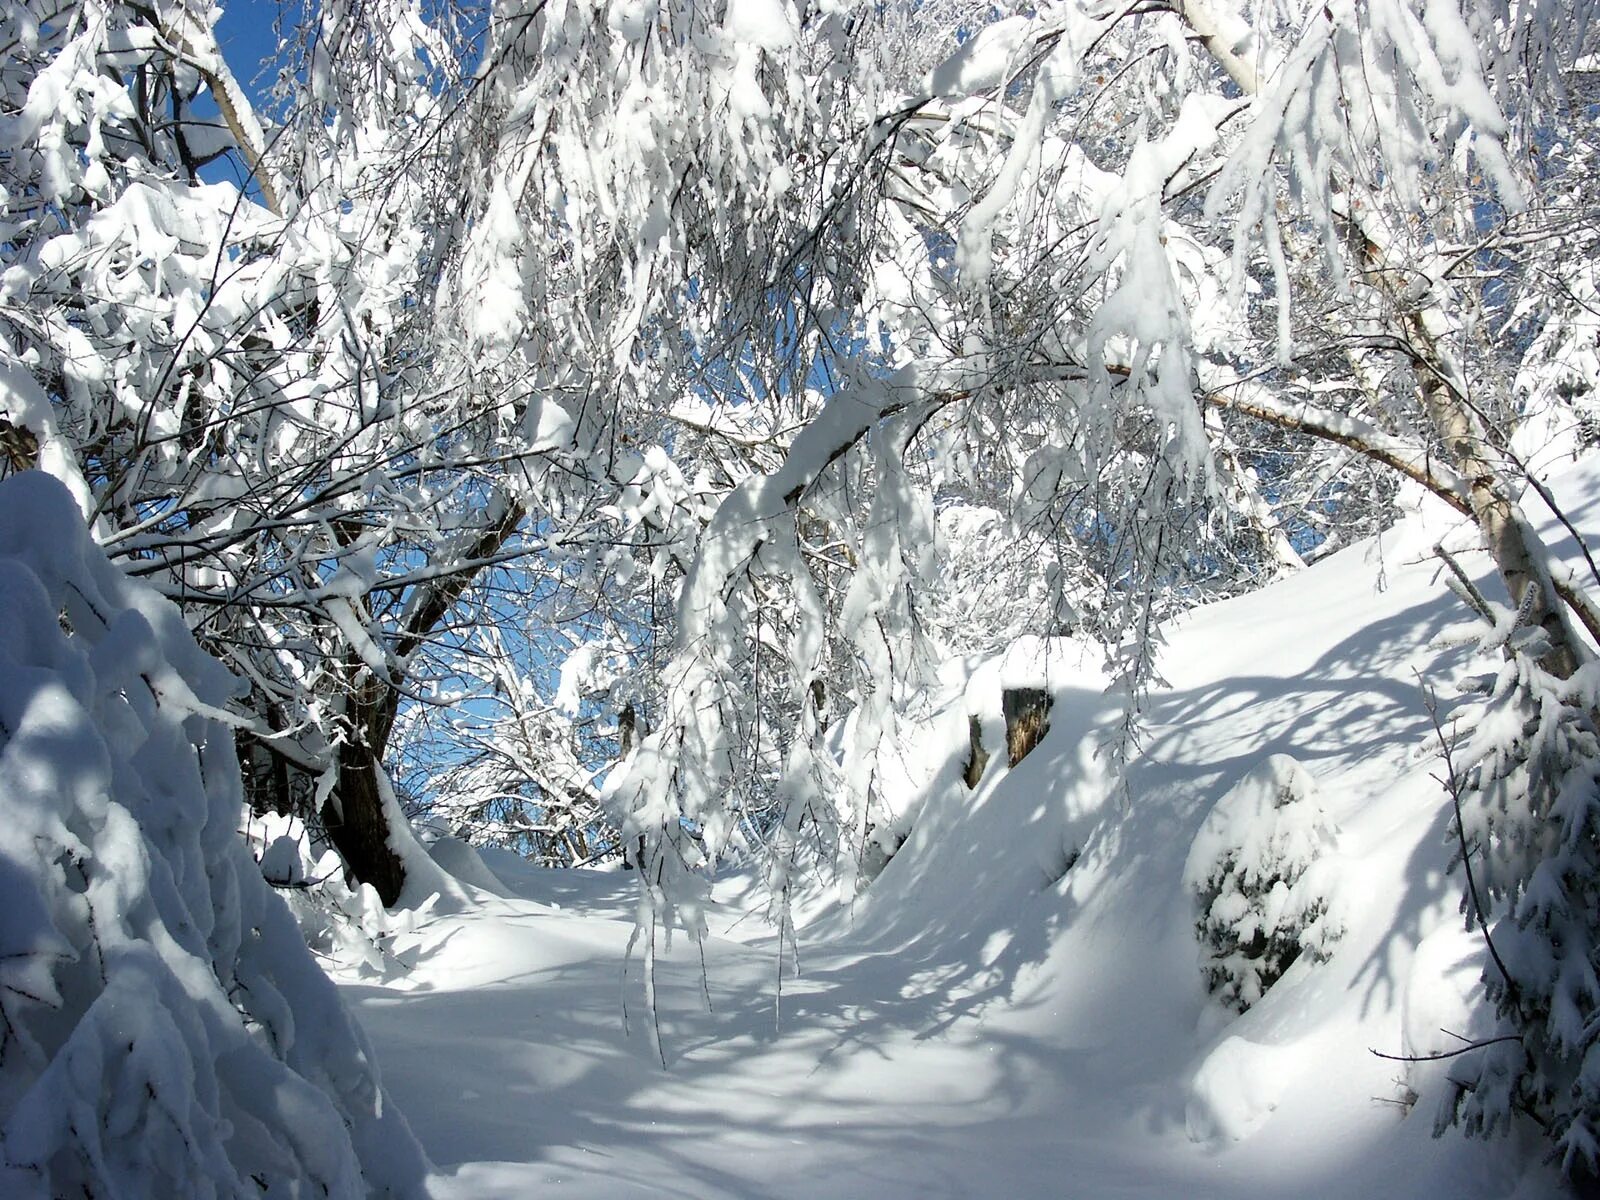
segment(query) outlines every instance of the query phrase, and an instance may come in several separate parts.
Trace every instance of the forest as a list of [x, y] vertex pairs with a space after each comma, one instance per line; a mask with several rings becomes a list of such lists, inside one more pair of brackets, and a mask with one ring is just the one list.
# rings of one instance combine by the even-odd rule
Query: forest
[[0, 1194], [8, 1197], [1105, 1196], [1600, 1196], [1600, 45], [1600, 4], [1569, 0], [261, 0], [0, 0]]

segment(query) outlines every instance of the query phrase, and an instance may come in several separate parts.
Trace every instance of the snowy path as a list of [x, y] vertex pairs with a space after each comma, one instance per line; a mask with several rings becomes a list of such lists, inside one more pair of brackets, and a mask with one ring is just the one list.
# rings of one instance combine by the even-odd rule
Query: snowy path
[[[403, 980], [344, 987], [375, 1043], [386, 1082], [439, 1169], [438, 1197], [579, 1196], [1164, 1198], [1365, 1200], [1372, 1196], [1542, 1200], [1560, 1194], [1531, 1144], [1431, 1138], [1445, 1068], [1403, 1066], [1369, 1053], [1450, 1045], [1441, 1029], [1462, 1029], [1482, 950], [1458, 918], [1459, 883], [1443, 874], [1445, 814], [1416, 673], [1448, 680], [1454, 661], [1436, 637], [1461, 616], [1433, 580], [1433, 528], [1386, 539], [1387, 590], [1373, 590], [1370, 548], [1348, 552], [1273, 588], [1192, 614], [1173, 632], [1125, 811], [1090, 751], [1108, 705], [1098, 682], [1055, 676], [1051, 735], [1017, 768], [992, 767], [977, 790], [929, 798], [896, 860], [850, 912], [825, 912], [801, 932], [802, 975], [784, 974], [781, 1021], [774, 1021], [775, 950], [768, 928], [724, 887], [706, 950], [708, 1010], [695, 946], [680, 940], [660, 966], [660, 1026], [670, 1066], [653, 1057], [636, 971], [624, 990], [620, 964], [633, 927], [633, 882], [627, 874], [534, 871], [500, 855], [490, 861], [515, 895], [432, 920], [414, 936], [422, 958]], [[1292, 753], [1316, 778], [1339, 829], [1333, 866], [1345, 935], [1326, 964], [1298, 962], [1252, 1011], [1235, 1018], [1204, 997], [1183, 874], [1187, 851], [1214, 801], [1269, 753]], [[1057, 881], [1069, 849], [1078, 864]]]
[[[1352, 1131], [1337, 1108], [1299, 1112], [1284, 1139], [1237, 1147], [1193, 1143], [1185, 1133], [1185, 1094], [1172, 1086], [1189, 1059], [1192, 1019], [1176, 1029], [1150, 995], [1118, 997], [1115, 970], [1075, 998], [1036, 957], [1055, 958], [1041, 945], [1008, 965], [1009, 938], [996, 933], [970, 964], [840, 946], [811, 948], [802, 980], [786, 979], [781, 1030], [773, 1030], [771, 941], [714, 937], [707, 945], [712, 1012], [706, 1010], [695, 954], [681, 943], [662, 967], [661, 1025], [672, 1069], [663, 1071], [642, 1028], [622, 1030], [619, 964], [631, 929], [631, 879], [617, 875], [526, 871], [516, 885], [531, 898], [499, 900], [421, 931], [429, 953], [399, 986], [346, 986], [379, 1053], [387, 1084], [441, 1171], [433, 1186], [438, 1197], [513, 1198], [555, 1193], [587, 1197], [1247, 1197], [1415, 1195], [1402, 1181], [1455, 1177], [1465, 1196], [1510, 1195], [1511, 1179], [1482, 1174], [1467, 1188], [1467, 1167], [1416, 1128], [1397, 1141], [1394, 1121], [1373, 1102]], [[1074, 1035], [1073, 1002], [1098, 1026], [1109, 1004], [1123, 1017], [1101, 1040]], [[740, 933], [761, 928], [728, 906], [713, 923]], [[1482, 1154], [1473, 1153], [1477, 1171], [1494, 1170]]]
[[[773, 945], [714, 938], [707, 947], [713, 1012], [707, 1013], [695, 956], [681, 944], [662, 969], [662, 1033], [672, 1067], [663, 1071], [642, 1029], [622, 1030], [618, 967], [631, 927], [631, 879], [616, 875], [555, 876], [528, 871], [522, 889], [559, 902], [560, 912], [530, 899], [500, 901], [424, 934], [442, 939], [402, 987], [348, 986], [379, 1052], [388, 1085], [444, 1174], [441, 1196], [514, 1197], [561, 1184], [574, 1195], [881, 1196], [1051, 1195], [1084, 1154], [1083, 1109], [1072, 1139], [1063, 1139], [1059, 1113], [1080, 1107], [1065, 1092], [1064, 1058], [981, 1021], [953, 1017], [938, 974], [853, 951], [817, 955], [801, 981], [786, 980], [782, 1031], [773, 1030]], [[1096, 1157], [1116, 1159], [1118, 1148], [1105, 1141]], [[741, 914], [729, 908], [718, 914], [724, 927]], [[1099, 1164], [1132, 1174], [1134, 1162]], [[1093, 1054], [1084, 1054], [1086, 1077], [1094, 1077]]]

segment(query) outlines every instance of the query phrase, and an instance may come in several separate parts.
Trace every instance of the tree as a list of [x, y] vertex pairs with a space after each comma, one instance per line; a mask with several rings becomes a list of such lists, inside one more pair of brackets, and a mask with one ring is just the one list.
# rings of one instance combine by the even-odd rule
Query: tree
[[397, 749], [419, 778], [416, 793], [426, 793], [427, 818], [474, 844], [504, 846], [546, 866], [579, 866], [620, 853], [620, 841], [601, 802], [596, 765], [619, 757], [615, 742], [628, 737], [629, 683], [619, 669], [623, 656], [601, 639], [569, 647], [555, 686], [530, 674], [502, 629], [492, 625], [473, 630], [462, 661], [473, 703], [458, 702], [446, 710], [418, 705], [403, 714]]
[[1488, 961], [1483, 974], [1485, 991], [1502, 1028], [1455, 1070], [1435, 1128], [1460, 1123], [1469, 1133], [1488, 1134], [1509, 1128], [1517, 1114], [1533, 1117], [1553, 1141], [1565, 1174], [1588, 1182], [1600, 1167], [1600, 1085], [1592, 1054], [1600, 1005], [1600, 942], [1594, 916], [1600, 865], [1600, 739], [1596, 733], [1595, 661], [1560, 679], [1541, 664], [1547, 657], [1544, 629], [1464, 588], [1487, 625], [1477, 648], [1494, 658], [1482, 710], [1459, 746], [1445, 745], [1446, 783], [1455, 805], [1456, 862], [1467, 882], [1463, 910], [1484, 937]]
[[[955, 639], [963, 600], [941, 584], [939, 527], [958, 504], [993, 510], [1016, 545], [1039, 550], [1029, 603], [1040, 625], [1099, 635], [1127, 694], [1124, 753], [1157, 665], [1160, 618], [1382, 525], [1409, 488], [1438, 494], [1479, 528], [1514, 605], [1544, 631], [1542, 670], [1572, 676], [1600, 622], [1582, 584], [1553, 574], [1519, 507], [1520, 362], [1582, 337], [1581, 301], [1544, 323], [1531, 305], [1551, 272], [1551, 231], [1580, 226], [1591, 131], [1566, 104], [1569, 69], [1586, 47], [1588, 6], [1376, 3], [1232, 8], [1215, 0], [936, 12], [960, 45], [928, 61], [905, 53], [906, 9], [802, 11], [779, 0], [742, 0], [719, 16], [693, 4], [373, 10], [333, 5], [301, 12], [264, 122], [217, 54], [208, 12], [85, 3], [58, 20], [12, 2], [5, 34], [21, 51], [6, 69], [6, 455], [67, 479], [103, 546], [182, 605], [199, 637], [252, 684], [238, 717], [268, 799], [314, 807], [353, 871], [393, 904], [405, 891], [407, 839], [390, 779], [400, 724], [480, 741], [452, 759], [463, 773], [496, 762], [498, 791], [604, 801], [663, 917], [693, 896], [695, 870], [730, 850], [818, 848], [847, 875], [877, 821], [876, 760], [907, 699]], [[611, 707], [637, 730], [625, 770], [599, 742], [566, 762], [570, 728], [538, 686], [488, 734], [481, 714], [553, 666], [553, 616], [576, 613], [642, 680]], [[251, 173], [243, 192], [198, 177], [221, 154]], [[506, 754], [535, 727], [560, 751]], [[217, 119], [195, 116], [201, 89], [217, 98]]]
[[1292, 565], [1295, 550], [1262, 493], [1263, 469], [1240, 461], [1229, 426], [1244, 417], [1303, 447], [1308, 439], [1345, 446], [1368, 465], [1322, 512], [1371, 528], [1400, 476], [1442, 496], [1477, 523], [1511, 593], [1547, 631], [1551, 668], [1568, 674], [1586, 655], [1567, 614], [1592, 622], [1581, 591], [1554, 579], [1515, 499], [1523, 474], [1504, 449], [1519, 412], [1503, 385], [1517, 347], [1486, 345], [1481, 331], [1505, 290], [1477, 275], [1488, 256], [1526, 270], [1515, 243], [1548, 226], [1551, 214], [1529, 207], [1524, 148], [1561, 121], [1559, 68], [1535, 77], [1500, 67], [1519, 56], [1570, 62], [1583, 14], [1541, 11], [1496, 29], [1490, 8], [1331, 7], [1227, 19], [1219, 6], [1179, 3], [1016, 16], [989, 24], [870, 127], [880, 190], [857, 197], [851, 224], [875, 236], [859, 248], [862, 331], [885, 347], [883, 366], [843, 379], [773, 473], [740, 486], [707, 527], [681, 603], [673, 685], [679, 708], [656, 730], [621, 797], [635, 830], [661, 842], [663, 860], [698, 862], [683, 826], [733, 829], [716, 800], [732, 767], [708, 723], [741, 720], [727, 647], [749, 627], [733, 598], [780, 586], [805, 599], [829, 584], [796, 543], [812, 513], [866, 487], [855, 574], [835, 621], [820, 598], [799, 603], [786, 670], [799, 711], [782, 779], [800, 809], [823, 803], [804, 696], [830, 638], [845, 642], [857, 668], [839, 828], [870, 825], [872, 761], [900, 688], [915, 680], [919, 598], [929, 595], [928, 513], [953, 484], [982, 486], [1028, 525], [1058, 529], [1104, 586], [1100, 633], [1120, 651], [1131, 704], [1152, 675], [1155, 617], [1170, 603], [1203, 594], [1206, 571], [1239, 580], [1222, 528], [1260, 530], [1247, 564]]
[[[65, 481], [112, 559], [180, 605], [194, 634], [250, 686], [233, 713], [261, 805], [300, 807], [389, 905], [403, 900], [413, 851], [393, 784], [407, 729], [453, 766], [437, 804], [489, 783], [579, 858], [592, 831], [626, 848], [655, 917], [698, 929], [699, 870], [729, 852], [766, 854], [780, 899], [802, 854], [832, 861], [848, 886], [881, 812], [878, 756], [943, 653], [1002, 634], [978, 629], [958, 580], [991, 555], [1025, 554], [1026, 623], [1099, 637], [1127, 700], [1119, 754], [1132, 750], [1166, 615], [1256, 582], [1383, 524], [1421, 489], [1464, 514], [1493, 558], [1512, 609], [1539, 631], [1536, 668], [1556, 682], [1581, 678], [1600, 620], [1588, 583], [1555, 572], [1520, 506], [1525, 486], [1547, 501], [1518, 429], [1585, 421], [1594, 265], [1564, 234], [1593, 227], [1593, 130], [1572, 89], [1594, 35], [1593, 5], [1467, 0], [1241, 5], [1221, 1], [797, 8], [785, 0], [576, 6], [325, 5], [296, 12], [261, 118], [216, 49], [212, 10], [92, 0], [55, 9], [5, 0], [0, 307], [0, 446], [8, 471], [37, 466]], [[630, 681], [557, 706], [556, 659], [592, 641]], [[935, 20], [956, 45], [908, 52], [911, 24]], [[242, 188], [204, 182], [203, 167], [227, 160], [244, 172]]]
[[[6, 10], [8, 36], [28, 49], [6, 71], [12, 125], [2, 167], [12, 215], [6, 360], [8, 441], [15, 466], [43, 465], [72, 484], [102, 543], [131, 570], [182, 603], [201, 639], [253, 684], [243, 725], [274, 804], [309, 801], [353, 871], [393, 904], [404, 888], [406, 839], [383, 764], [402, 699], [432, 704], [430, 675], [452, 672], [434, 659], [482, 572], [540, 551], [546, 578], [628, 558], [600, 502], [656, 477], [622, 443], [648, 435], [643, 421], [623, 432], [626, 398], [653, 387], [615, 326], [654, 318], [608, 275], [607, 248], [553, 236], [529, 242], [518, 229], [517, 202], [542, 212], [541, 193], [578, 199], [532, 132], [505, 113], [515, 98], [511, 71], [462, 74], [475, 38], [490, 64], [514, 62], [534, 23], [513, 17], [467, 31], [446, 11], [432, 28], [408, 8], [358, 13], [333, 6], [306, 15], [305, 40], [286, 65], [271, 139], [218, 57], [207, 14], [118, 5], [76, 7], [60, 22], [17, 4]], [[199, 164], [226, 151], [253, 173], [247, 193], [197, 179]], [[553, 77], [541, 83], [562, 104], [560, 136], [570, 138], [593, 104]], [[615, 52], [608, 39], [552, 27], [550, 55]], [[222, 123], [191, 119], [199, 81], [222, 99]], [[607, 236], [584, 216], [569, 229]], [[577, 54], [574, 77], [599, 67]]]
[[0, 1056], [0, 1188], [9, 1196], [118, 1195], [143, 1197], [269, 1194], [303, 1185], [336, 1197], [424, 1195], [425, 1158], [380, 1085], [369, 1047], [238, 836], [241, 780], [223, 710], [235, 679], [199, 649], [173, 606], [116, 569], [90, 539], [72, 498], [60, 484], [36, 472], [0, 483], [0, 589], [7, 617], [0, 639], [0, 780], [6, 807], [0, 862], [6, 901], [0, 908]]

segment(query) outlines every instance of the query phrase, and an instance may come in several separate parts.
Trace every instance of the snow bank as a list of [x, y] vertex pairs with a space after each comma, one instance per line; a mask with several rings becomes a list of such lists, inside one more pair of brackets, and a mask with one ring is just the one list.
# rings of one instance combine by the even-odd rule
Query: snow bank
[[234, 680], [199, 650], [173, 606], [117, 572], [93, 544], [67, 489], [39, 472], [0, 481], [0, 758], [0, 1145], [0, 1194], [20, 1198], [77, 1195], [166, 1198], [246, 1195], [421, 1196], [427, 1163], [398, 1111], [385, 1100], [368, 1046], [236, 833], [243, 796], [231, 732], [222, 715]]

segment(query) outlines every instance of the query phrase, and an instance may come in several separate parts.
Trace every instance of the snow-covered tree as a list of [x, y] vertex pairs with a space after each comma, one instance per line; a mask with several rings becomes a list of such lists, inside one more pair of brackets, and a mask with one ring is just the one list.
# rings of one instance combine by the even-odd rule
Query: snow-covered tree
[[142, 1197], [317, 1194], [344, 1197], [424, 1195], [425, 1159], [396, 1109], [385, 1101], [368, 1046], [236, 833], [242, 797], [226, 705], [236, 682], [199, 649], [172, 605], [116, 569], [89, 537], [72, 498], [60, 484], [34, 473], [0, 483], [0, 588], [6, 619], [0, 633], [0, 944], [0, 1190], [8, 1196], [112, 1195]]
[[1600, 1165], [1600, 1053], [1595, 1050], [1600, 1018], [1600, 740], [1596, 730], [1598, 664], [1592, 661], [1565, 680], [1546, 669], [1544, 633], [1507, 607], [1493, 604], [1473, 596], [1491, 623], [1477, 650], [1498, 661], [1468, 732], [1446, 760], [1456, 819], [1451, 831], [1456, 866], [1465, 877], [1464, 913], [1486, 939], [1485, 991], [1501, 1022], [1500, 1034], [1456, 1065], [1439, 1128], [1459, 1121], [1470, 1134], [1504, 1131], [1519, 1113], [1535, 1117], [1555, 1142], [1565, 1173], [1593, 1180]]
[[447, 707], [414, 705], [404, 713], [396, 737], [402, 779], [413, 778], [414, 804], [426, 811], [429, 822], [470, 843], [506, 847], [548, 866], [575, 866], [621, 855], [621, 842], [601, 802], [600, 771], [620, 756], [618, 742], [631, 736], [626, 727], [633, 717], [627, 682], [619, 671], [624, 657], [602, 640], [587, 641], [569, 650], [554, 680], [534, 676], [522, 660], [549, 653], [552, 647], [525, 642], [519, 654], [501, 629], [493, 625], [474, 630], [459, 663], [464, 691]]
[[[1479, 529], [1513, 603], [1544, 631], [1541, 668], [1566, 679], [1589, 657], [1572, 621], [1600, 631], [1582, 582], [1553, 575], [1519, 505], [1525, 470], [1514, 436], [1528, 406], [1576, 397], [1536, 368], [1583, 349], [1583, 264], [1562, 263], [1573, 302], [1540, 309], [1555, 230], [1580, 228], [1591, 128], [1569, 104], [1569, 71], [1595, 34], [1590, 5], [1489, 0], [1021, 5], [803, 9], [784, 0], [493, 6], [480, 17], [443, 6], [331, 4], [299, 12], [263, 122], [217, 53], [210, 10], [85, 2], [50, 11], [10, 0], [0, 170], [8, 222], [0, 287], [0, 443], [9, 464], [57, 474], [114, 558], [182, 605], [192, 629], [251, 686], [241, 705], [254, 777], [281, 782], [389, 904], [403, 896], [408, 848], [392, 774], [400, 727], [463, 738], [449, 762], [493, 767], [498, 792], [557, 796], [604, 804], [657, 915], [694, 924], [695, 871], [730, 851], [776, 852], [779, 891], [796, 845], [829, 846], [846, 878], [881, 815], [877, 764], [904, 706], [957, 644], [988, 645], [1025, 621], [1099, 635], [1127, 698], [1130, 746], [1141, 692], [1157, 677], [1161, 617], [1245, 586], [1383, 523], [1420, 488], [1444, 498]], [[557, 647], [603, 636], [624, 661], [605, 722], [633, 713], [628, 762], [605, 773], [623, 738], [573, 751], [552, 681]], [[958, 583], [979, 571], [987, 544], [1004, 557], [1026, 607], [976, 613]], [[905, 31], [924, 8], [957, 42], [926, 58], [904, 52]], [[200, 165], [222, 152], [251, 175], [243, 190], [200, 181]], [[996, 514], [951, 537], [960, 507]], [[202, 89], [220, 115], [194, 117]]]
[[[1586, 656], [1569, 617], [1591, 624], [1591, 605], [1549, 570], [1518, 504], [1523, 471], [1504, 450], [1519, 409], [1506, 382], [1522, 346], [1495, 344], [1483, 326], [1505, 291], [1475, 270], [1492, 253], [1516, 264], [1518, 239], [1545, 219], [1519, 163], [1545, 130], [1534, 111], [1563, 124], [1561, 63], [1572, 63], [1586, 29], [1583, 6], [1526, 9], [1511, 18], [1492, 5], [1386, 3], [1370, 5], [1076, 4], [998, 15], [868, 126], [884, 185], [849, 209], [862, 283], [853, 318], [870, 353], [845, 370], [777, 468], [738, 486], [705, 528], [679, 604], [676, 653], [665, 677], [670, 708], [615, 791], [626, 831], [656, 843], [663, 879], [716, 853], [738, 830], [741, 768], [753, 656], [729, 656], [752, 629], [764, 590], [794, 594], [785, 671], [792, 727], [778, 733], [782, 761], [744, 759], [775, 777], [793, 826], [815, 817], [860, 837], [871, 824], [876, 748], [928, 660], [917, 643], [939, 571], [931, 520], [941, 494], [966, 492], [1071, 545], [1076, 590], [1102, 596], [1094, 614], [1131, 701], [1155, 674], [1156, 618], [1173, 606], [1293, 565], [1305, 549], [1386, 521], [1402, 484], [1435, 492], [1477, 524], [1510, 592], [1546, 630], [1550, 669], [1569, 674]], [[823, 763], [806, 697], [831, 645], [845, 649], [852, 714], [835, 762]], [[803, 541], [819, 511], [849, 551], [853, 574], [841, 591]], [[1241, 454], [1266, 426], [1282, 451]]]
[[1323, 810], [1316, 782], [1300, 763], [1286, 755], [1272, 755], [1251, 771], [1219, 800], [1197, 834], [1185, 866], [1185, 884], [1197, 901], [1196, 933], [1201, 943], [1201, 971], [1208, 988], [1222, 1003], [1241, 1012], [1253, 1005], [1303, 954], [1316, 961], [1326, 959], [1343, 930], [1338, 916], [1331, 910], [1333, 885], [1323, 860], [1333, 844], [1335, 829]]
[[[402, 701], [437, 705], [457, 672], [453, 631], [477, 596], [474, 580], [510, 561], [522, 564], [530, 594], [557, 584], [593, 596], [635, 562], [618, 499], [651, 509], [638, 533], [646, 560], [670, 552], [678, 503], [695, 497], [664, 455], [642, 453], [661, 433], [660, 372], [648, 370], [648, 345], [673, 346], [650, 306], [680, 287], [616, 277], [608, 265], [619, 227], [582, 208], [583, 196], [606, 203], [642, 148], [624, 121], [616, 172], [544, 150], [556, 114], [564, 138], [597, 127], [582, 88], [606, 75], [622, 50], [608, 29], [549, 27], [548, 54], [584, 86], [542, 75], [544, 114], [526, 127], [536, 96], [515, 110], [522, 51], [539, 52], [544, 27], [510, 13], [489, 25], [485, 78], [464, 69], [485, 31], [404, 5], [309, 11], [275, 97], [269, 137], [215, 50], [211, 11], [85, 4], [59, 20], [19, 4], [6, 9], [8, 117], [0, 167], [8, 203], [5, 428], [11, 467], [41, 466], [68, 481], [111, 554], [183, 605], [201, 639], [249, 681], [251, 774], [323, 825], [354, 871], [392, 904], [404, 888], [404, 834], [383, 764]], [[229, 153], [252, 173], [245, 192], [196, 178], [201, 161]], [[217, 99], [223, 115], [192, 130], [188, 114], [200, 89]], [[527, 237], [519, 213], [554, 214], [554, 196], [570, 211]]]

